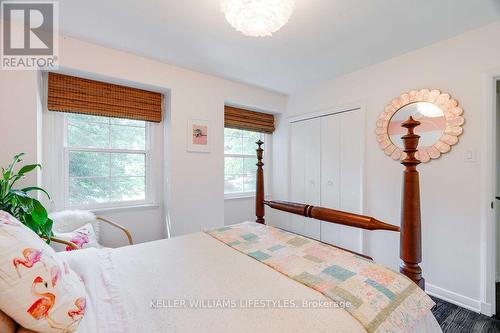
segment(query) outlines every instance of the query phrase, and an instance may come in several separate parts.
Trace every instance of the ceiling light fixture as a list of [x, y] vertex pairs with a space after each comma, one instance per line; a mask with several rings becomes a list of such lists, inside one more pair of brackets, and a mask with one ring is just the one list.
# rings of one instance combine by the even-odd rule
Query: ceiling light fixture
[[221, 8], [228, 22], [238, 31], [247, 36], [258, 37], [270, 36], [275, 32], [281, 29], [288, 21], [295, 7], [295, 0], [221, 0]]
[[443, 117], [444, 115], [443, 110], [438, 106], [432, 103], [426, 102], [419, 102], [421, 103], [416, 103], [418, 112], [425, 117], [432, 118]]

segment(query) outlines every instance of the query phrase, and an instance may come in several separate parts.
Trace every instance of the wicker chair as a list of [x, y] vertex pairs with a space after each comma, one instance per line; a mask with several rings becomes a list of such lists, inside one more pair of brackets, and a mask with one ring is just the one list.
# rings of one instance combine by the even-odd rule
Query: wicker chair
[[[105, 223], [123, 232], [127, 238], [130, 245], [134, 244], [133, 243], [132, 235], [128, 229], [117, 223], [111, 221], [102, 217], [97, 216], [90, 212], [78, 210], [67, 210], [50, 214], [50, 218], [54, 221], [53, 228], [54, 232], [59, 233], [63, 233], [72, 232], [86, 224], [91, 223], [96, 234], [99, 245], [102, 246], [101, 241], [100, 232], [101, 223]], [[51, 241], [69, 246], [74, 249], [78, 248], [76, 245], [70, 242], [53, 237]]]

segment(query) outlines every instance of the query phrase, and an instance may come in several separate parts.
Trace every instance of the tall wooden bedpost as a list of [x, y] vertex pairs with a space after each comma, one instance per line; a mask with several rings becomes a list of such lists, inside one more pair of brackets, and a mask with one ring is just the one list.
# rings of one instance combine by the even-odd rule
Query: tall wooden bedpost
[[401, 125], [409, 131], [402, 138], [404, 146], [404, 151], [407, 155], [405, 159], [401, 162], [405, 167], [403, 183], [401, 221], [400, 244], [400, 257], [403, 262], [400, 267], [400, 272], [408, 277], [416, 283], [421, 289], [425, 290], [425, 281], [422, 275], [422, 271], [419, 264], [422, 260], [421, 235], [420, 195], [419, 188], [419, 174], [416, 167], [421, 163], [415, 156], [420, 136], [414, 133], [414, 128], [421, 124], [411, 117]]
[[257, 150], [256, 149], [258, 162], [257, 165], [257, 171], [256, 194], [256, 218], [257, 216], [256, 222], [258, 223], [265, 224], [265, 220], [264, 218], [265, 214], [264, 199], [264, 176], [263, 169], [264, 163], [262, 162], [263, 158], [263, 150], [261, 146], [264, 142], [260, 140], [255, 143], [259, 146]]

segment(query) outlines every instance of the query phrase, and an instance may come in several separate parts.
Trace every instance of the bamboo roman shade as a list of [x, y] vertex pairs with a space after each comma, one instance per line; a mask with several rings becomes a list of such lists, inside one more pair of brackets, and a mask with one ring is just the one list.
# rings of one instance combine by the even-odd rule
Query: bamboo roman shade
[[274, 117], [272, 114], [268, 114], [259, 112], [251, 111], [229, 106], [225, 106], [224, 119], [226, 128], [232, 128], [253, 131], [272, 134], [275, 130], [274, 121]]
[[53, 111], [74, 113], [139, 120], [154, 122], [161, 122], [162, 118], [162, 94], [155, 92], [108, 83], [55, 73], [50, 72], [48, 75], [48, 110]]

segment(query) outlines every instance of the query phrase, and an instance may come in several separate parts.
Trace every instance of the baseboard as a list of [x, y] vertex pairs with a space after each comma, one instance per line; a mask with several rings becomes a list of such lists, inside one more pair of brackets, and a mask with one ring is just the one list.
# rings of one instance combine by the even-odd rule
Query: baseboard
[[[456, 293], [436, 286], [431, 284], [426, 284], [426, 292], [430, 295], [441, 299], [448, 302], [470, 310], [479, 313], [483, 313], [483, 310], [487, 310], [487, 308], [483, 306], [482, 302]], [[488, 306], [485, 303], [484, 306]], [[491, 305], [490, 310], [491, 312]]]
[[481, 305], [481, 313], [487, 316], [492, 316], [494, 315], [492, 305], [490, 303], [486, 303], [482, 302]]

